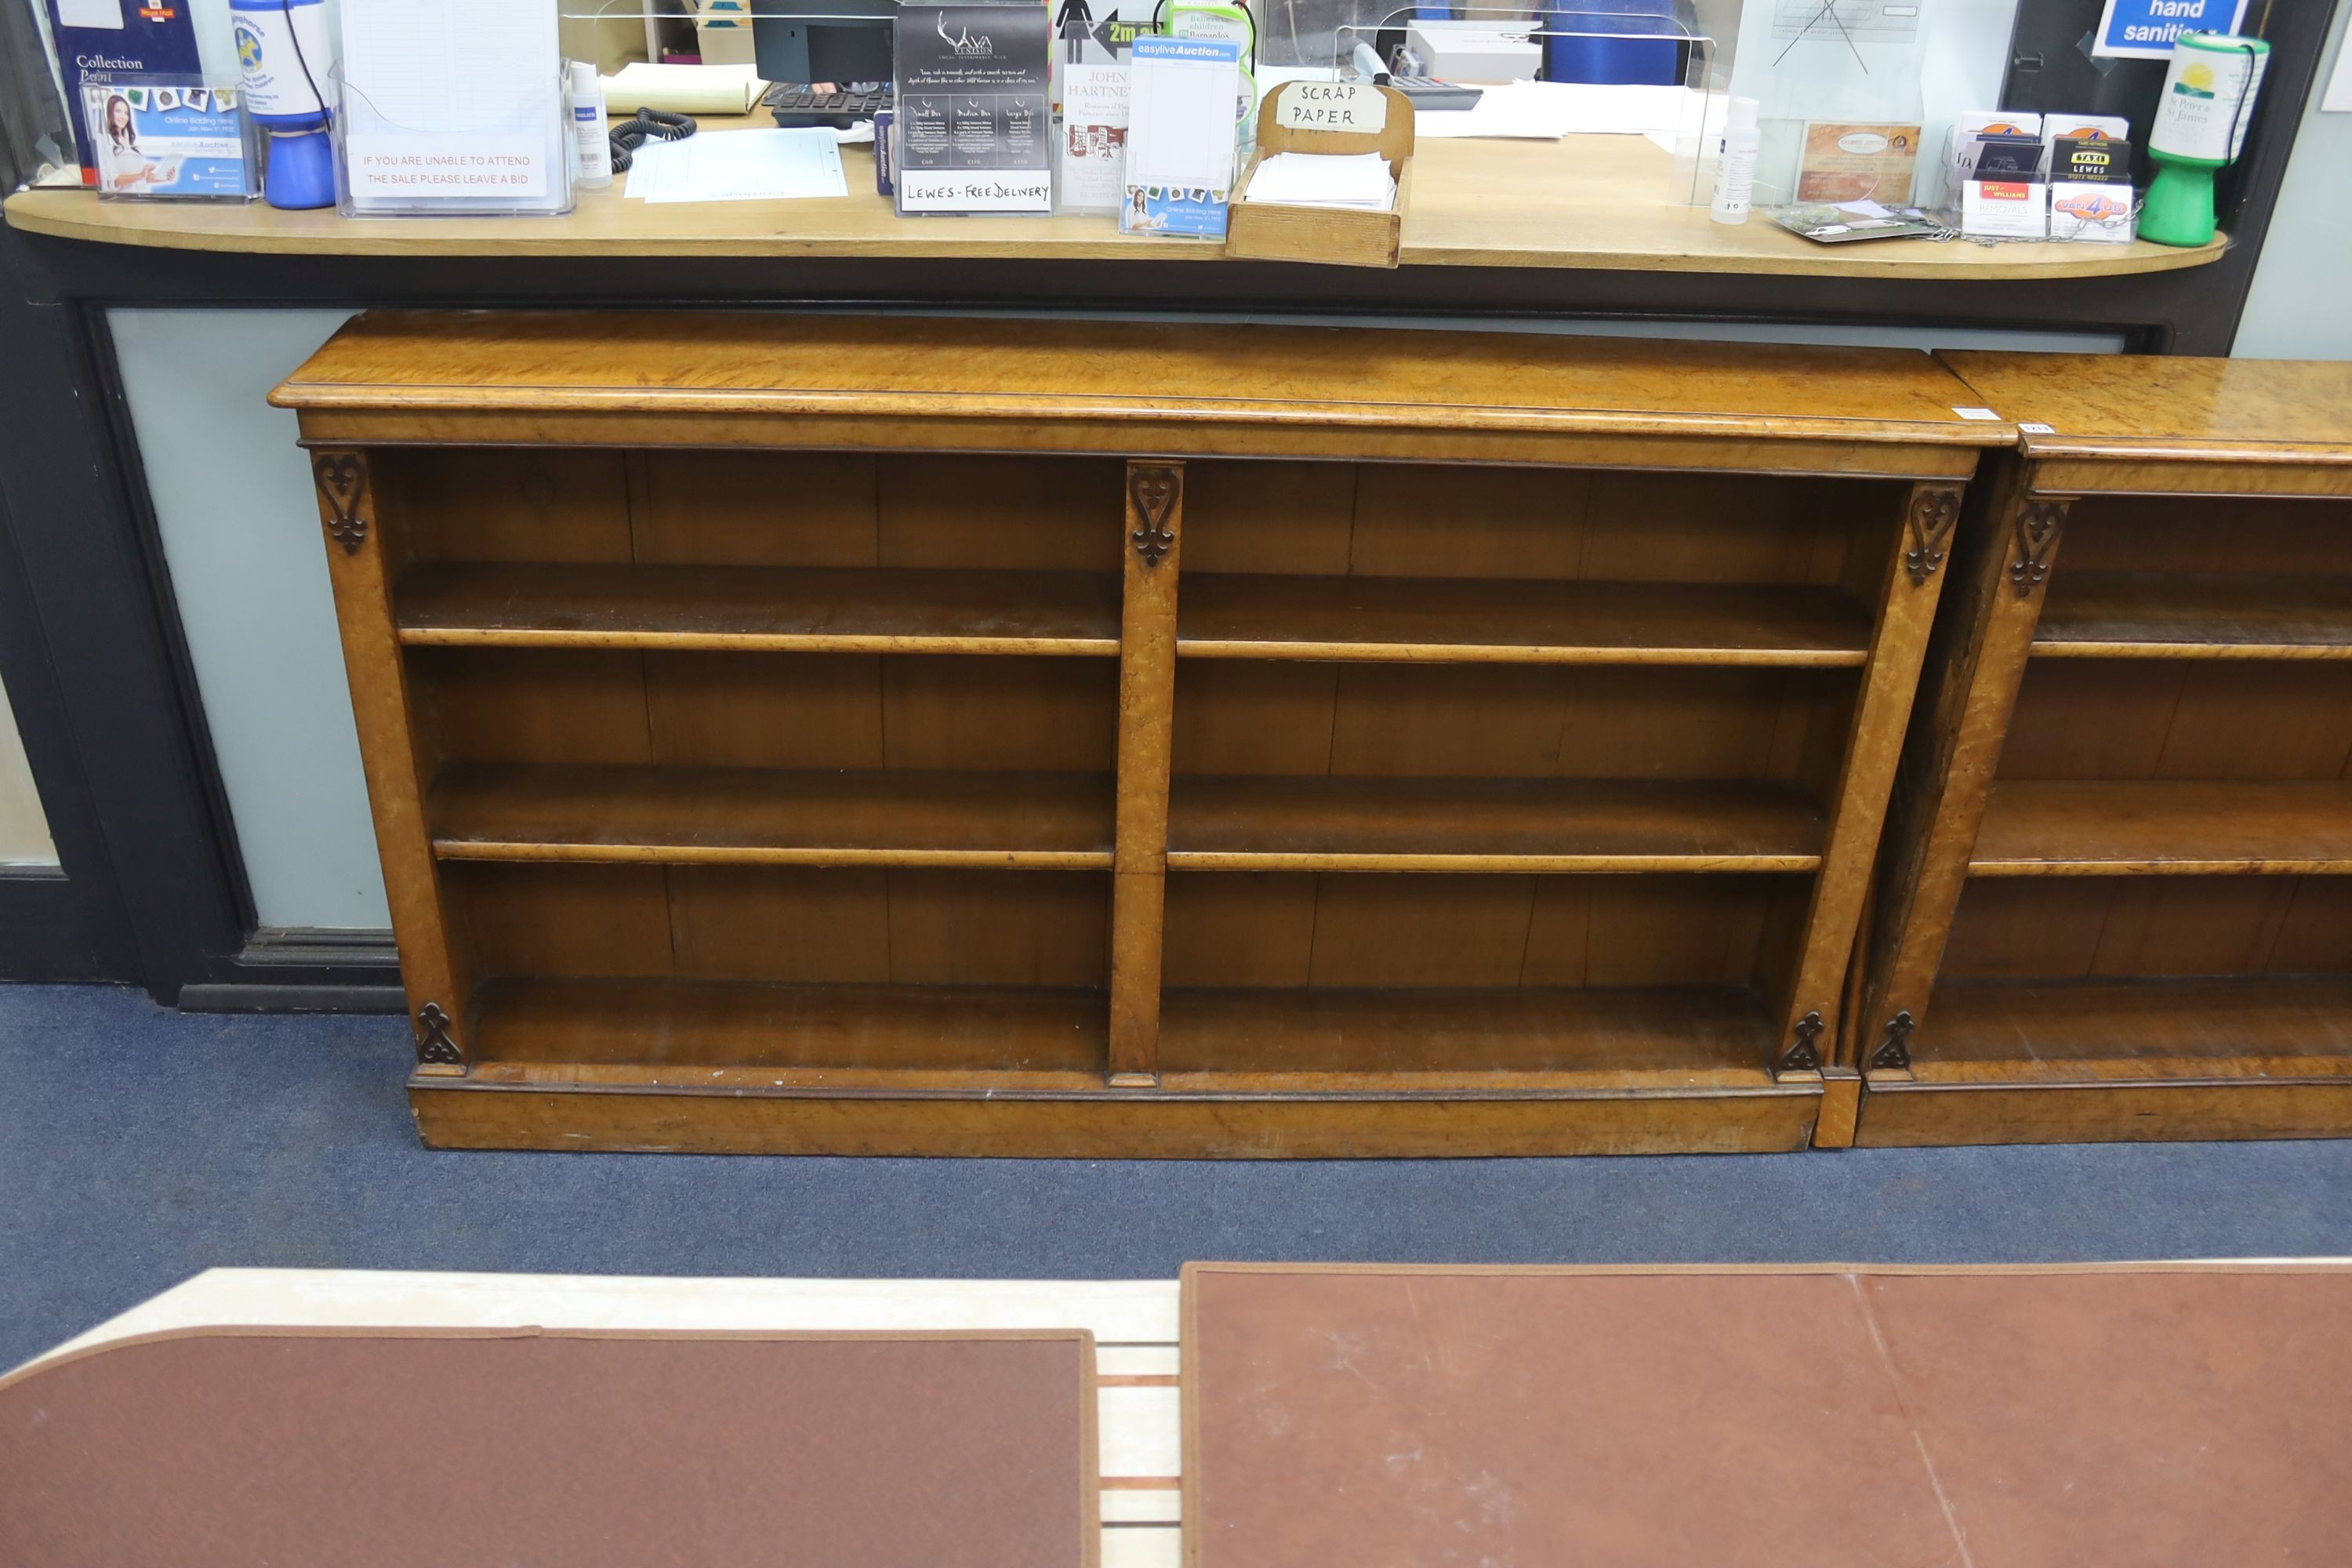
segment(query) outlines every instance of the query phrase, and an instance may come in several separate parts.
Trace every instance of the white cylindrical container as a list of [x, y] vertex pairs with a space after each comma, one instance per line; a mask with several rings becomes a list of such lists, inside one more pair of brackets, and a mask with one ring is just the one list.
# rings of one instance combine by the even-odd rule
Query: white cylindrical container
[[577, 153], [577, 184], [590, 189], [610, 186], [613, 176], [611, 144], [607, 131], [605, 100], [597, 68], [592, 61], [571, 61], [570, 66], [572, 110]]
[[247, 111], [266, 128], [281, 131], [323, 127], [334, 56], [329, 40], [325, 4], [317, 0], [232, 0], [232, 23]]
[[1759, 100], [1741, 97], [1731, 99], [1710, 211], [1712, 221], [1727, 225], [1741, 225], [1748, 220], [1760, 144]]
[[2269, 45], [2261, 39], [2200, 33], [2183, 35], [2175, 41], [2173, 58], [2148, 137], [2148, 150], [2160, 157], [2218, 166], [2235, 161], [2240, 154], [2268, 61]]

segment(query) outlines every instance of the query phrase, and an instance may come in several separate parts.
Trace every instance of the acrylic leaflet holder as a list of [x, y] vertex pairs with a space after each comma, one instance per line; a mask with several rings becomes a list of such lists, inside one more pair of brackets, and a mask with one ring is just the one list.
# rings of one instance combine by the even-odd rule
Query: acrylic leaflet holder
[[334, 117], [338, 209], [345, 216], [561, 216], [572, 210], [576, 154], [572, 142], [569, 88], [561, 74], [493, 101], [458, 104], [439, 119], [394, 115], [340, 69], [337, 73], [339, 109]]
[[100, 199], [247, 201], [259, 193], [258, 136], [251, 119], [240, 110], [238, 89], [209, 87], [198, 77], [139, 73], [87, 80], [81, 86], [82, 104], [94, 158]]

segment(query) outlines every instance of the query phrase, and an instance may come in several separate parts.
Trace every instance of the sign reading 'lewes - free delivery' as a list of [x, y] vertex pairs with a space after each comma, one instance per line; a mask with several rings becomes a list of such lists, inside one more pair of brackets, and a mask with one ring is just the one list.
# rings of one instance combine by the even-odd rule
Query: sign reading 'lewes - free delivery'
[[2170, 57], [2176, 38], [2189, 32], [2235, 34], [2246, 10], [2246, 0], [2106, 0], [2093, 50], [2095, 56], [2165, 59]]

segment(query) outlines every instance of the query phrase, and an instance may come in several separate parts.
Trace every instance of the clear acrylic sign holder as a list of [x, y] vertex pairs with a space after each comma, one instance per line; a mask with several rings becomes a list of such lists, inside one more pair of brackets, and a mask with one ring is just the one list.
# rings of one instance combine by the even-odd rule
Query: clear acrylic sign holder
[[339, 106], [333, 117], [338, 211], [344, 216], [560, 216], [572, 210], [577, 155], [572, 144], [569, 81], [561, 74], [495, 110], [477, 104], [432, 124], [406, 123], [383, 112], [338, 67], [334, 72]]

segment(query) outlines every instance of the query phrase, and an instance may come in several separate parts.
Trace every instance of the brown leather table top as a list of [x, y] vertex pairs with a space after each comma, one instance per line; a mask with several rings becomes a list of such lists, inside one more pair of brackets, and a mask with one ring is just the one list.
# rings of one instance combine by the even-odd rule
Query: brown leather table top
[[0, 1384], [0, 1563], [56, 1568], [491, 1565], [500, 1568], [1087, 1568], [1099, 1557], [1092, 1338], [1080, 1331], [1013, 1334], [735, 1335], [226, 1329], [120, 1342], [33, 1367]]
[[2089, 1568], [2098, 1564], [2316, 1563], [2352, 1561], [2352, 1273], [2321, 1267], [2147, 1267], [2072, 1270], [1496, 1269], [1194, 1265], [1184, 1274], [1185, 1520], [1192, 1568], [1683, 1568], [1686, 1565], [1873, 1564], [1892, 1568]]

